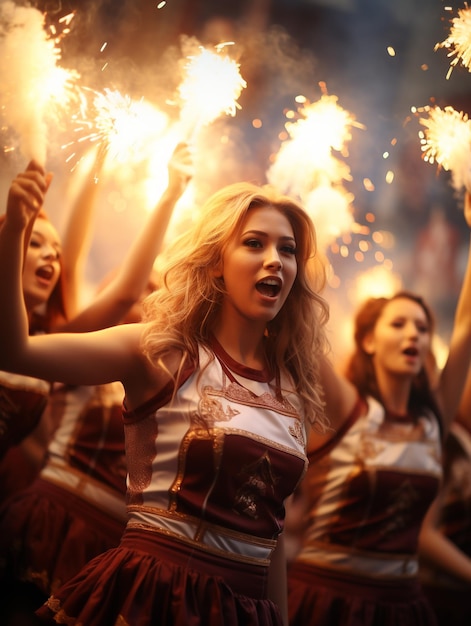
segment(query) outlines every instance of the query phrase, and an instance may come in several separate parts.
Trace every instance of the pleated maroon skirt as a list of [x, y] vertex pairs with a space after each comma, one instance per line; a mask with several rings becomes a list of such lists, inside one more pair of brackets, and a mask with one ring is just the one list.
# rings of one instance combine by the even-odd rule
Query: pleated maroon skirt
[[48, 596], [58, 587], [77, 574], [86, 563], [99, 554], [118, 545], [125, 528], [125, 522], [111, 517], [96, 507], [67, 490], [42, 479], [37, 478], [30, 487], [7, 500], [0, 513], [0, 575], [3, 580], [13, 580], [31, 582]]
[[288, 574], [288, 605], [290, 626], [437, 626], [434, 613], [425, 597], [417, 580], [406, 579], [395, 582], [383, 581], [379, 579], [365, 579], [360, 576], [348, 575], [324, 569], [313, 567], [300, 561], [295, 561], [290, 566]]
[[267, 568], [231, 560], [212, 554], [156, 532], [138, 529], [127, 529], [119, 546], [92, 560], [80, 573], [55, 593], [37, 613], [42, 622], [56, 626], [60, 624], [92, 626], [283, 626], [278, 607], [266, 597]]

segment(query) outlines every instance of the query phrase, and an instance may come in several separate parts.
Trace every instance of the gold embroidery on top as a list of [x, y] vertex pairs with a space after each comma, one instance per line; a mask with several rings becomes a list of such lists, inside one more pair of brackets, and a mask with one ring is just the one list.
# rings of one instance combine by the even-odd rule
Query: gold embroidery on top
[[300, 445], [304, 447], [305, 445], [305, 438], [303, 429], [300, 422], [296, 420], [293, 425], [289, 426], [288, 431], [289, 429], [289, 432], [292, 436]]
[[291, 403], [284, 398], [280, 401], [273, 395], [268, 392], [263, 393], [259, 396], [237, 383], [231, 382], [222, 389], [216, 389], [210, 386], [206, 387], [208, 393], [214, 396], [221, 396], [245, 405], [260, 407], [269, 409], [291, 417], [295, 417], [299, 419], [298, 413]]
[[198, 406], [198, 412], [194, 412], [190, 419], [195, 426], [204, 427], [208, 429], [213, 428], [216, 422], [230, 421], [234, 416], [239, 414], [240, 412], [228, 405], [225, 410], [220, 400], [210, 396], [213, 391], [213, 388], [209, 386], [204, 386], [201, 392], [201, 395]]
[[228, 401], [235, 401], [241, 404], [269, 409], [295, 419], [294, 425], [288, 428], [288, 432], [301, 446], [305, 447], [305, 437], [298, 413], [292, 405], [286, 400], [280, 401], [274, 396], [267, 392], [257, 396], [251, 391], [236, 383], [231, 383], [220, 391], [211, 386], [205, 386], [202, 390], [198, 413], [193, 414], [192, 422], [200, 427], [205, 425], [209, 428], [213, 428], [216, 422], [229, 421], [240, 412], [229, 405], [224, 409], [222, 403], [213, 396], [225, 397]]
[[416, 489], [409, 479], [405, 479], [391, 494], [391, 503], [387, 510], [390, 515], [390, 521], [382, 530], [381, 535], [388, 536], [400, 529], [406, 528], [410, 521], [410, 513], [413, 509], [414, 503], [418, 501], [419, 497]]
[[[126, 500], [128, 504], [143, 502], [143, 491], [151, 484], [152, 476], [152, 464], [156, 455], [156, 451], [154, 443], [158, 436], [158, 424], [157, 420], [147, 419], [135, 423], [125, 424], [126, 442], [128, 470], [128, 482]], [[128, 453], [132, 450], [132, 454]]]
[[263, 456], [255, 462], [243, 467], [238, 476], [245, 477], [245, 481], [241, 487], [237, 491], [233, 507], [234, 511], [241, 515], [244, 515], [257, 520], [259, 516], [258, 507], [261, 499], [269, 492], [273, 493], [277, 479], [273, 473], [270, 458], [267, 451]]
[[385, 442], [376, 439], [368, 436], [361, 436], [359, 443], [359, 449], [360, 447], [359, 457], [365, 460], [368, 459], [373, 459], [383, 452], [386, 447]]

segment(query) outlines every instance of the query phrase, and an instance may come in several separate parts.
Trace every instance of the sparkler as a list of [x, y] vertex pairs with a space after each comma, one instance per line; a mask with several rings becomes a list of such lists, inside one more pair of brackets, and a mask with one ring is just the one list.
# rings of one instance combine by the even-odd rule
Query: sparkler
[[44, 15], [34, 8], [16, 6], [13, 2], [7, 1], [0, 4], [0, 57], [2, 61], [0, 68], [0, 98], [3, 122], [8, 129], [13, 129], [19, 135], [21, 152], [28, 159], [34, 158], [41, 163], [45, 164], [47, 148], [47, 123], [53, 113], [68, 106], [75, 96], [73, 90], [74, 82], [79, 76], [75, 71], [57, 67], [61, 54], [57, 45], [58, 37], [53, 38], [44, 30]]
[[130, 96], [121, 94], [118, 90], [104, 89], [103, 92], [89, 90], [93, 95], [93, 102], [92, 107], [95, 112], [94, 116], [77, 121], [78, 131], [85, 129], [86, 133], [81, 136], [78, 142], [88, 141], [100, 144], [100, 150], [119, 163], [139, 162], [150, 156], [153, 143], [161, 137], [168, 128], [168, 117], [154, 106], [142, 99], [134, 101]]
[[452, 19], [450, 31], [448, 37], [442, 42], [436, 44], [435, 49], [444, 48], [449, 51], [447, 57], [452, 58], [449, 70], [447, 74], [447, 79], [449, 78], [454, 67], [460, 63], [471, 72], [471, 9], [466, 6], [466, 8], [458, 10], [458, 16]]
[[317, 242], [320, 249], [326, 250], [331, 242], [338, 238], [343, 233], [351, 230], [354, 222], [353, 216], [350, 210], [350, 206], [353, 199], [353, 195], [346, 192], [346, 190], [342, 187], [335, 188], [329, 185], [320, 185], [308, 194], [304, 201], [305, 208], [315, 223], [317, 236]]
[[445, 170], [451, 172], [452, 182], [453, 187], [458, 191], [464, 186], [471, 190], [471, 179], [469, 170], [471, 161], [471, 123], [466, 113], [458, 112], [449, 105], [443, 109], [436, 107], [425, 107], [419, 111], [428, 113], [428, 117], [420, 117], [419, 122], [427, 129], [419, 134], [423, 159], [431, 164], [436, 163]]
[[296, 99], [301, 103], [296, 122], [288, 121], [285, 125], [289, 138], [284, 141], [267, 173], [268, 181], [280, 188], [282, 192], [296, 196], [301, 200], [317, 224], [321, 224], [318, 230], [323, 239], [319, 242], [324, 248], [343, 232], [351, 228], [353, 221], [350, 207], [354, 197], [343, 188], [343, 182], [351, 180], [350, 169], [346, 163], [335, 156], [335, 151], [342, 156], [348, 155], [347, 144], [352, 138], [351, 131], [352, 127], [364, 128], [355, 119], [353, 115], [338, 105], [336, 96], [324, 94], [317, 102], [309, 103], [303, 96]]
[[191, 141], [202, 128], [224, 114], [234, 116], [239, 105], [237, 101], [242, 91], [248, 85], [240, 74], [239, 65], [225, 51], [227, 46], [233, 44], [226, 42], [215, 47], [214, 51], [198, 46], [196, 52], [187, 56], [184, 65], [184, 72], [185, 76], [178, 89], [182, 105], [180, 113], [181, 131], [183, 138], [187, 141]]
[[403, 288], [401, 277], [390, 269], [382, 265], [377, 265], [356, 276], [354, 283], [349, 291], [350, 298], [356, 307], [369, 297], [391, 297]]

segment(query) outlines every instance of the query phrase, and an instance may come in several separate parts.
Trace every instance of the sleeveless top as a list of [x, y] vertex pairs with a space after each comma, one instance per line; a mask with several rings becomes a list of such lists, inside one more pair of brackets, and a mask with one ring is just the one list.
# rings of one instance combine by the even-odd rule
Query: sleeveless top
[[0, 459], [4, 456], [10, 447], [19, 443], [35, 428], [46, 406], [51, 387], [49, 382], [31, 377], [0, 371]]
[[122, 404], [124, 392], [121, 382], [97, 386], [57, 386], [52, 393], [46, 411], [50, 412], [53, 423], [58, 424], [48, 448], [46, 465], [40, 473], [40, 477], [65, 489], [87, 501], [118, 520], [126, 521], [127, 515], [125, 500], [126, 486], [126, 469]]
[[296, 558], [323, 567], [349, 572], [354, 576], [362, 576], [392, 578], [418, 575], [417, 550], [418, 535], [423, 517], [436, 495], [441, 477], [441, 448], [439, 423], [433, 415], [425, 415], [419, 419], [421, 438], [407, 437], [407, 424], [400, 436], [387, 428], [384, 407], [374, 399], [368, 398], [366, 413], [364, 403], [359, 402], [348, 421], [325, 446], [309, 456], [310, 466], [305, 481], [305, 492], [309, 502], [309, 525], [301, 549]]
[[447, 496], [442, 514], [442, 522], [444, 533], [471, 559], [471, 434], [469, 427], [456, 420], [450, 427], [449, 440], [445, 445], [445, 450], [447, 474]]
[[293, 492], [306, 470], [305, 431], [298, 398], [290, 381], [282, 380], [277, 384], [267, 372], [244, 367], [235, 361], [215, 342], [213, 354], [200, 347], [199, 364], [186, 371], [174, 396], [172, 384], [135, 411], [124, 411], [128, 472], [128, 526], [157, 532], [230, 559], [266, 566], [284, 524], [284, 500]]
[[[466, 557], [471, 558], [471, 433], [469, 427], [456, 419], [452, 424], [444, 445], [444, 480], [441, 488], [443, 492], [442, 506], [439, 519], [439, 529]], [[421, 563], [421, 579], [426, 582], [447, 587], [469, 589], [469, 584], [455, 577], [437, 565], [425, 560]]]

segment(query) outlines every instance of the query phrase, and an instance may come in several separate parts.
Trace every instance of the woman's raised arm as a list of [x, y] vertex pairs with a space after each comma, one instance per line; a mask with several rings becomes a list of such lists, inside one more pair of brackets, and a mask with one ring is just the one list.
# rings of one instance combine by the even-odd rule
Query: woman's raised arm
[[[449, 346], [448, 358], [441, 375], [438, 391], [438, 396], [444, 420], [445, 431], [447, 430], [451, 422], [455, 417], [464, 388], [471, 359], [471, 254], [468, 249], [468, 258], [454, 319], [454, 324]], [[465, 191], [465, 197], [464, 216], [468, 227], [471, 227], [471, 192]]]

